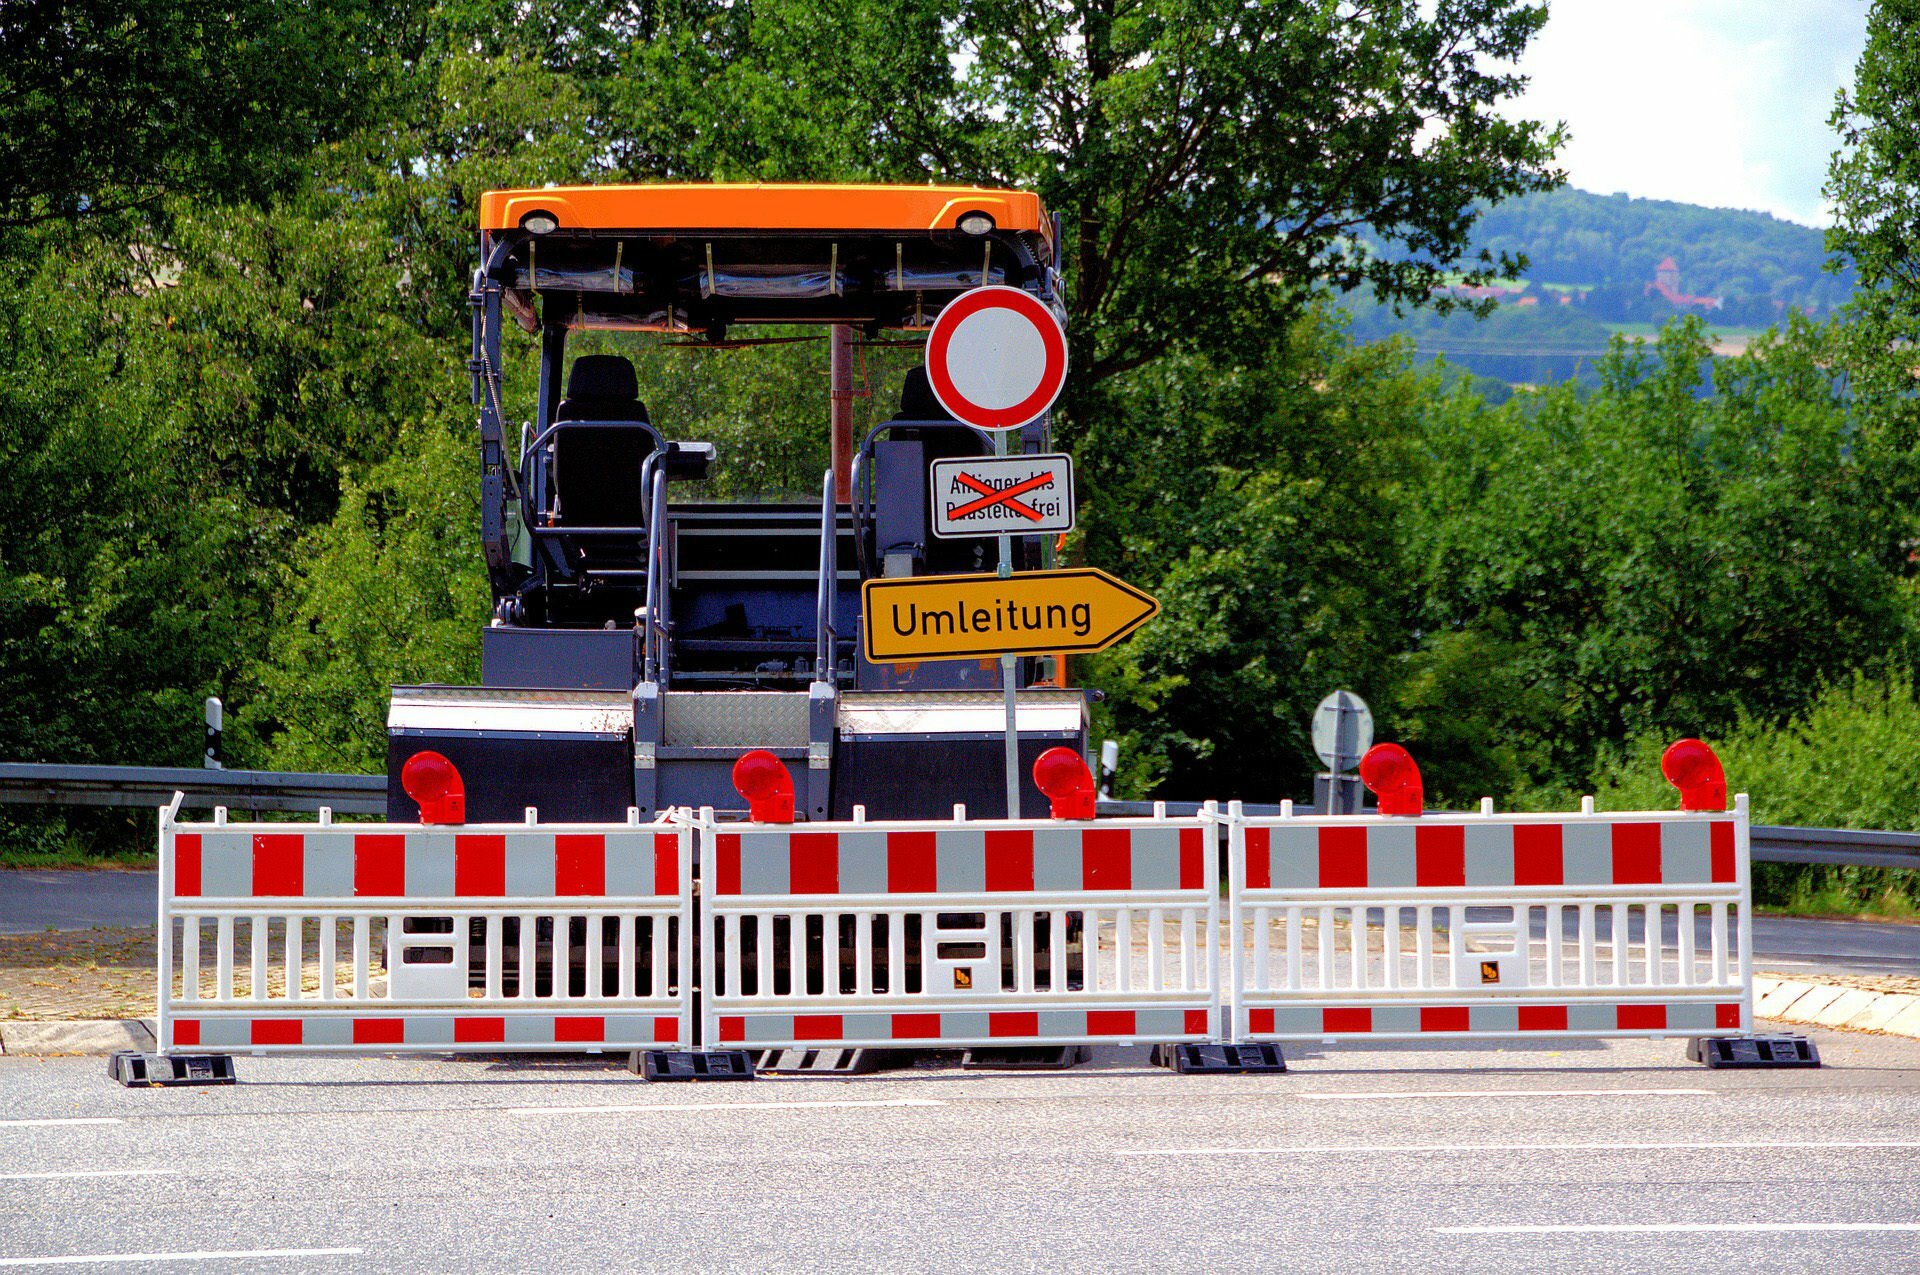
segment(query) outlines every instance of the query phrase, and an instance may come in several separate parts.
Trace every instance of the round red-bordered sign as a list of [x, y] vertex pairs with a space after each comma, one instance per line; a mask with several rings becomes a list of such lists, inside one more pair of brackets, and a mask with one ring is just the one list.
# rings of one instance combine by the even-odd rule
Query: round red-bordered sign
[[930, 384], [937, 399], [957, 420], [983, 429], [1001, 430], [1017, 428], [1031, 422], [1053, 405], [1062, 390], [1067, 369], [1067, 349], [1064, 330], [1055, 312], [1031, 294], [1017, 288], [992, 284], [967, 291], [948, 304], [937, 317], [928, 339], [926, 361]]

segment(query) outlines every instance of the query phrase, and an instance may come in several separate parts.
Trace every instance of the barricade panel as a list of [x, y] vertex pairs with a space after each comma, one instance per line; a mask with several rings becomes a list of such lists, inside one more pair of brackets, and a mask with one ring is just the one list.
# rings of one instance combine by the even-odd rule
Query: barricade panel
[[1091, 822], [1003, 821], [748, 825], [705, 822], [700, 833], [712, 891], [702, 899], [705, 1041], [720, 1047], [1038, 1044], [1209, 1039], [1218, 1031], [1218, 880], [1211, 835], [1197, 820], [1145, 819]]
[[1731, 813], [1246, 818], [1233, 806], [1224, 817], [1229, 843], [1229, 972], [1232, 1040], [1408, 1038], [1462, 1033], [1475, 1036], [1716, 1035], [1752, 1030], [1747, 809], [1744, 795]]
[[161, 1049], [272, 1051], [549, 1051], [622, 1050], [692, 1042], [692, 826], [683, 824], [554, 825], [180, 824], [163, 810], [161, 827], [159, 1024]]

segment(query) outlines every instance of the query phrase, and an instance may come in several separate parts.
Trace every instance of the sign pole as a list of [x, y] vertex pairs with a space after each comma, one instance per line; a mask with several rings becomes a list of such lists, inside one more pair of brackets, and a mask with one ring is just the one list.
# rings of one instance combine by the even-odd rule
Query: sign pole
[[[1005, 770], [1007, 819], [1021, 818], [1017, 717], [1016, 660], [1015, 655], [1003, 653], [1000, 657], [1005, 715]], [[1003, 580], [1012, 576], [1011, 546], [1013, 537], [1002, 533], [998, 538], [998, 574]], [[1007, 456], [1007, 430], [995, 430], [994, 434], [995, 456]]]

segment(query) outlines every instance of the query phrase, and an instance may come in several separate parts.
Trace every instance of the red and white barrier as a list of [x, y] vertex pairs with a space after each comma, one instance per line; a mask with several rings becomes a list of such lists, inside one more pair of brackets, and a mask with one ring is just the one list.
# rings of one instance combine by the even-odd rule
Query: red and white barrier
[[1752, 1030], [1747, 805], [1742, 795], [1731, 813], [1625, 814], [1581, 814], [1248, 818], [1236, 806], [1202, 816], [1226, 824], [1229, 848], [1229, 957], [1233, 1040], [1572, 1035], [1706, 1036]]
[[717, 1047], [963, 1045], [1206, 1040], [1219, 1031], [1217, 865], [1206, 830], [1196, 820], [987, 821], [721, 825], [706, 814], [700, 830], [706, 889], [702, 902], [703, 1040]]
[[684, 1044], [692, 1039], [692, 828], [683, 825], [332, 825], [257, 824], [176, 822], [171, 809], [161, 812], [159, 1037], [162, 1048], [226, 1051], [351, 1050], [622, 1050]]

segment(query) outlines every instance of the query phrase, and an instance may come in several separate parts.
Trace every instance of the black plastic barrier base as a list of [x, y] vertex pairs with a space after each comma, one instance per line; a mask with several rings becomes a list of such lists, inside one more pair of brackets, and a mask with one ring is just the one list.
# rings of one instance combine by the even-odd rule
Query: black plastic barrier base
[[1774, 1034], [1745, 1037], [1693, 1038], [1688, 1043], [1688, 1059], [1704, 1063], [1709, 1068], [1751, 1069], [1756, 1068], [1812, 1068], [1822, 1066], [1814, 1042], [1805, 1037], [1791, 1034]]
[[756, 1071], [763, 1074], [790, 1075], [861, 1075], [911, 1066], [913, 1059], [911, 1051], [862, 1048], [835, 1048], [803, 1049], [764, 1050], [756, 1060]]
[[744, 1050], [726, 1050], [703, 1052], [649, 1050], [632, 1052], [629, 1062], [629, 1070], [652, 1082], [712, 1080], [753, 1080], [756, 1074], [751, 1056]]
[[1167, 1067], [1181, 1074], [1252, 1074], [1285, 1072], [1287, 1068], [1280, 1046], [1272, 1043], [1230, 1044], [1203, 1044], [1154, 1045], [1150, 1060], [1153, 1065]]
[[110, 1056], [108, 1072], [111, 1078], [126, 1087], [184, 1087], [234, 1084], [237, 1080], [232, 1057], [226, 1055], [167, 1055], [122, 1051]]
[[961, 1064], [963, 1069], [980, 1070], [1064, 1070], [1091, 1059], [1091, 1049], [1083, 1045], [1051, 1045], [1041, 1046], [973, 1047], [963, 1053]]

